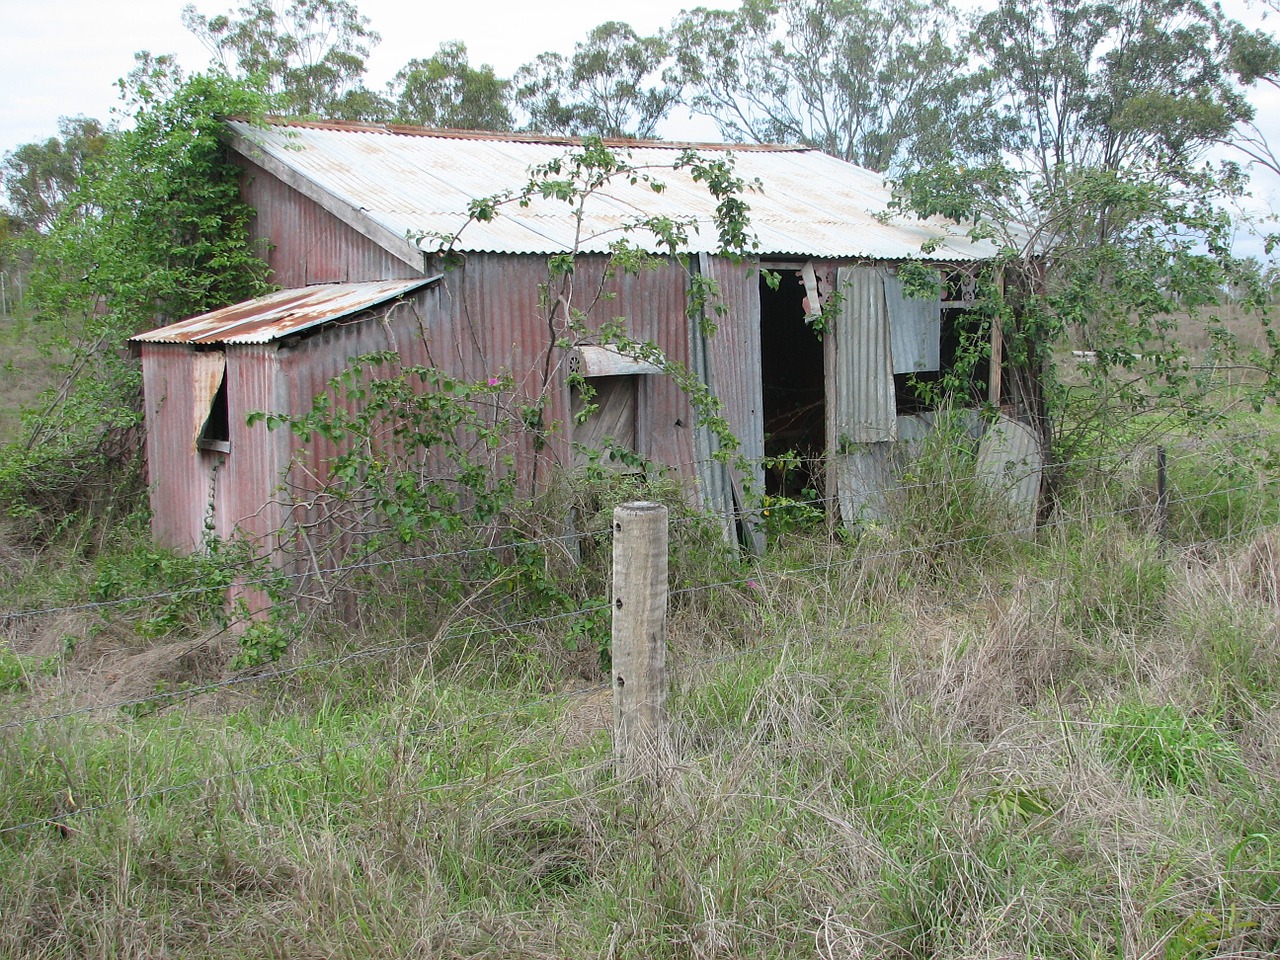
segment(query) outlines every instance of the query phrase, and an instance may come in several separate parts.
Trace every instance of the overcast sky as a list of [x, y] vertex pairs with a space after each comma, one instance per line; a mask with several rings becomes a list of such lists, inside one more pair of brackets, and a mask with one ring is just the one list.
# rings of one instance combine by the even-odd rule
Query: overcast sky
[[[59, 116], [87, 115], [108, 122], [118, 101], [115, 81], [131, 69], [135, 50], [175, 54], [186, 70], [194, 72], [208, 64], [208, 52], [182, 27], [180, 16], [185, 0], [0, 0], [0, 153], [56, 134]], [[653, 33], [686, 6], [735, 7], [736, 0], [469, 0], [454, 4], [381, 0], [356, 0], [357, 6], [383, 38], [370, 59], [367, 85], [379, 91], [410, 58], [430, 56], [443, 40], [465, 40], [472, 64], [489, 63], [504, 77], [545, 50], [569, 52], [591, 27], [611, 19], [624, 20], [643, 33]], [[715, 127], [704, 120], [689, 120], [681, 109], [662, 130], [667, 137], [715, 139]], [[1259, 119], [1274, 132], [1271, 143], [1280, 143], [1280, 93], [1270, 90], [1259, 93]], [[1280, 182], [1258, 179], [1255, 185], [1254, 211], [1280, 208]], [[1256, 22], [1260, 16], [1246, 5], [1250, 0], [1230, 0], [1225, 5], [1230, 15]], [[196, 7], [210, 15], [232, 9], [239, 0], [202, 0]]]
[[[27, 0], [0, 0], [0, 152], [56, 134], [57, 117], [81, 114], [106, 121], [117, 101], [115, 81], [131, 69], [135, 50], [177, 54], [180, 63], [192, 73], [208, 64], [208, 52], [182, 25], [179, 17], [186, 0], [53, 0], [44, 4]], [[568, 51], [595, 25], [613, 19], [626, 21], [645, 34], [667, 25], [680, 9], [700, 4], [684, 0], [466, 0], [460, 3], [412, 2], [401, 0], [356, 0], [357, 7], [383, 37], [370, 59], [367, 85], [379, 91], [410, 58], [430, 56], [443, 40], [465, 40], [472, 64], [489, 63], [504, 77], [546, 50]], [[238, 7], [238, 0], [202, 0], [196, 8], [210, 15]], [[702, 1], [701, 5], [731, 7], [737, 3]]]

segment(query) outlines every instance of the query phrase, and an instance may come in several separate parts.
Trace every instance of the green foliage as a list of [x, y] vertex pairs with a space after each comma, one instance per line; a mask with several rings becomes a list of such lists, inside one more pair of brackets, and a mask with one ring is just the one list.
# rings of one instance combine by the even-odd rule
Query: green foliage
[[80, 116], [59, 118], [59, 134], [40, 143], [28, 143], [6, 153], [0, 165], [0, 180], [8, 200], [8, 205], [19, 229], [44, 233], [51, 229], [76, 191], [83, 176], [105, 149], [109, 135], [98, 120]]
[[389, 112], [390, 104], [361, 85], [369, 52], [382, 39], [349, 0], [247, 0], [230, 13], [205, 16], [192, 3], [183, 7], [182, 22], [218, 58], [226, 72], [275, 97], [287, 114], [314, 115], [350, 120], [383, 119]]
[[252, 210], [240, 200], [238, 174], [227, 153], [223, 116], [255, 116], [265, 104], [259, 94], [223, 76], [182, 77], [168, 60], [143, 58], [122, 87], [133, 124], [110, 138], [47, 235], [37, 240], [29, 296], [36, 318], [55, 330], [64, 324], [73, 332], [65, 384], [26, 418], [22, 439], [8, 448], [0, 472], [0, 487], [8, 512], [34, 534], [48, 536], [76, 516], [120, 517], [134, 508], [140, 489], [140, 372], [123, 347], [128, 336], [147, 328], [264, 293], [267, 267], [247, 239]]
[[395, 365], [397, 354], [385, 353], [360, 356], [313, 401], [312, 409], [298, 415], [253, 413], [250, 423], [264, 418], [270, 428], [286, 426], [307, 445], [320, 439], [333, 444], [338, 451], [328, 464], [328, 485], [320, 498], [331, 514], [321, 528], [362, 530], [365, 542], [361, 549], [370, 554], [392, 544], [409, 545], [490, 522], [511, 504], [514, 494], [509, 446], [532, 415], [530, 408], [510, 398], [510, 381], [497, 376], [471, 384], [431, 368]]
[[679, 74], [692, 94], [690, 104], [695, 111], [713, 117], [725, 139], [777, 143], [801, 143], [880, 172], [904, 162], [923, 163], [935, 156], [977, 121], [975, 96], [966, 74], [966, 57], [954, 38], [959, 16], [946, 0], [749, 0], [733, 11], [700, 8], [681, 14], [673, 29]]
[[511, 82], [498, 78], [490, 65], [472, 67], [468, 60], [466, 45], [460, 41], [450, 41], [441, 44], [436, 53], [428, 59], [411, 59], [396, 75], [389, 85], [389, 92], [395, 103], [395, 121], [440, 128], [507, 131], [511, 129], [513, 121], [509, 105]]
[[0, 648], [0, 693], [20, 693], [28, 690], [27, 673], [28, 669], [23, 658], [8, 648]]

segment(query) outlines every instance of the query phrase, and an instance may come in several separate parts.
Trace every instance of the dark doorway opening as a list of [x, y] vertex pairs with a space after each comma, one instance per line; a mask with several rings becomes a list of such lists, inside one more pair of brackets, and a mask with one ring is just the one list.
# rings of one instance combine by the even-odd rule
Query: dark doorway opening
[[779, 271], [780, 283], [774, 291], [762, 276], [760, 284], [762, 383], [765, 458], [794, 458], [794, 468], [773, 467], [765, 471], [765, 494], [808, 499], [820, 492], [820, 481], [825, 452], [825, 405], [824, 354], [822, 341], [805, 319], [804, 300], [805, 292], [797, 263], [796, 268]]

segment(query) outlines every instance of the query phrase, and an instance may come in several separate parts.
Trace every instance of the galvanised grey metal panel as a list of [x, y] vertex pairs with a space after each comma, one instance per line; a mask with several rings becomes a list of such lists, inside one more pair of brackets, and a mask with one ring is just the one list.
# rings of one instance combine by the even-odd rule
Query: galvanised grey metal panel
[[896, 409], [890, 329], [884, 291], [885, 269], [872, 266], [839, 267], [837, 285], [842, 297], [831, 340], [837, 355], [835, 391], [838, 441], [859, 443], [896, 440]]
[[[423, 249], [435, 250], [456, 234], [455, 250], [544, 254], [575, 250], [604, 253], [612, 242], [626, 235], [654, 252], [663, 246], [645, 231], [625, 232], [643, 216], [693, 217], [692, 252], [717, 252], [720, 243], [714, 223], [714, 198], [684, 169], [672, 169], [685, 152], [682, 145], [643, 142], [616, 145], [616, 151], [665, 186], [657, 193], [649, 182], [620, 178], [595, 192], [587, 204], [581, 228], [564, 201], [536, 196], [524, 208], [508, 203], [488, 222], [469, 222], [468, 205], [476, 199], [520, 192], [528, 181], [530, 168], [556, 160], [578, 146], [569, 140], [494, 137], [400, 128], [389, 130], [332, 123], [278, 122], [263, 129], [233, 120], [234, 146], [252, 164], [271, 166], [363, 233], [371, 223], [386, 247], [398, 246], [405, 236], [424, 236]], [[942, 220], [882, 219], [892, 197], [881, 176], [812, 150], [798, 148], [703, 145], [704, 152], [718, 159], [732, 152], [736, 174], [755, 186], [745, 197], [761, 255], [959, 261], [988, 258], [996, 252], [988, 242], [974, 243]]]
[[838, 495], [842, 520], [846, 526], [852, 528], [860, 522], [874, 522], [884, 519], [888, 513], [888, 495], [896, 483], [894, 464], [897, 444], [892, 442], [873, 442], [855, 445], [836, 457], [838, 473]]
[[273, 282], [283, 287], [301, 287], [317, 283], [348, 282], [422, 276], [425, 267], [419, 262], [411, 265], [374, 240], [367, 237], [308, 197], [267, 171], [242, 159], [247, 174], [242, 178], [242, 196], [256, 211], [250, 230], [251, 238], [259, 243], [261, 252], [271, 269]]
[[842, 297], [833, 330], [827, 336], [828, 363], [829, 459], [842, 518], [847, 525], [884, 515], [884, 493], [891, 480], [890, 457], [897, 430], [896, 402], [892, 372], [890, 337], [883, 290], [883, 267], [843, 266], [837, 270], [837, 287]]
[[989, 488], [1006, 497], [1011, 513], [1021, 522], [1029, 525], [1034, 523], [1044, 466], [1044, 457], [1037, 434], [1030, 426], [1001, 413], [997, 420], [989, 426], [979, 444], [977, 471], [979, 476]]
[[908, 296], [895, 273], [886, 273], [883, 278], [885, 299], [892, 347], [893, 373], [902, 374], [940, 370], [941, 298], [919, 299]]

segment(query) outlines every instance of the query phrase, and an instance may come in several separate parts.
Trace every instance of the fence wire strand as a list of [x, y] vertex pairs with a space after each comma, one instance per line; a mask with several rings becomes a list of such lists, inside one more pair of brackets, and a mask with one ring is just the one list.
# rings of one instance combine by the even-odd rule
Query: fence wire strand
[[[416, 640], [386, 643], [328, 658], [244, 674], [178, 691], [164, 692], [75, 708], [54, 713], [0, 723], [1, 732], [89, 714], [130, 709], [153, 704], [171, 705], [193, 697], [247, 684], [283, 679], [300, 674], [444, 644], [457, 640], [502, 635], [606, 612], [610, 605], [600, 602], [562, 613], [485, 625], [475, 625]], [[965, 547], [1012, 535], [1017, 531], [997, 531], [966, 537], [911, 545], [869, 554], [860, 554], [777, 571], [750, 570], [737, 577], [669, 590], [669, 598], [689, 597], [727, 588], [750, 589], [764, 580], [852, 568], [875, 562], [925, 554], [942, 548]], [[1190, 503], [1216, 496], [1256, 489], [1253, 484], [1168, 500], [1170, 505]], [[1151, 505], [1145, 504], [1088, 514], [1091, 519], [1104, 519], [1140, 513], [1151, 509]], [[1041, 530], [1064, 526], [1079, 519], [1074, 517], [1060, 517], [1042, 526]]]

